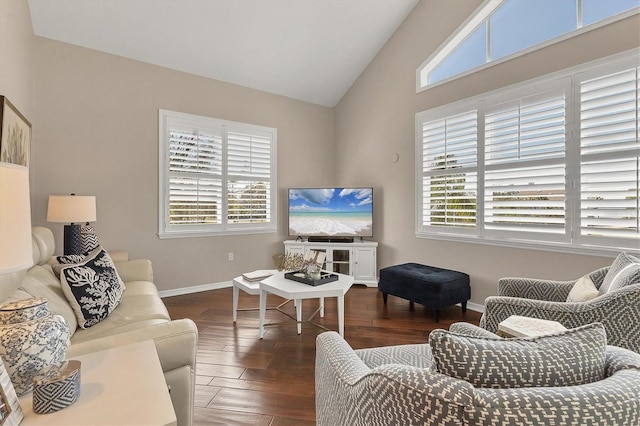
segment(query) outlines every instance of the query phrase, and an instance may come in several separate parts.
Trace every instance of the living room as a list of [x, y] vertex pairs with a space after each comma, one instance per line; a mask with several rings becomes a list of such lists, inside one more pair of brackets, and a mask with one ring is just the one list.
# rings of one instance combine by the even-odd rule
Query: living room
[[[283, 241], [287, 239], [286, 190], [292, 187], [374, 187], [374, 240], [378, 242], [378, 268], [411, 261], [461, 271], [471, 275], [471, 309], [481, 310], [485, 299], [496, 294], [498, 279], [508, 276], [572, 279], [611, 264], [615, 250], [575, 250], [503, 245], [416, 237], [416, 113], [640, 48], [638, 13], [423, 91], [416, 92], [416, 69], [483, 3], [479, 1], [421, 0], [335, 105], [319, 105], [207, 78], [35, 35], [28, 0], [1, 0], [0, 5], [0, 91], [32, 122], [30, 174], [32, 224], [52, 228], [61, 253], [62, 226], [46, 222], [48, 195], [56, 194], [96, 195], [98, 220], [93, 224], [104, 247], [127, 250], [132, 258], [150, 258], [154, 266], [154, 280], [163, 295], [170, 296], [227, 287], [233, 278], [245, 272], [272, 266], [272, 255], [284, 251]], [[278, 134], [277, 183], [278, 231], [271, 233], [164, 239], [158, 238], [158, 109], [163, 109], [277, 128]]]

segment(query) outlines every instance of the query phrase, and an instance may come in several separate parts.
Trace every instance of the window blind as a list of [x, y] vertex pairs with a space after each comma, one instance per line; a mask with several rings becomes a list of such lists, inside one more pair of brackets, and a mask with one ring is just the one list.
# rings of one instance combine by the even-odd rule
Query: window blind
[[640, 104], [639, 71], [637, 67], [599, 77], [582, 81], [580, 87], [580, 145], [581, 149], [580, 188], [580, 235], [592, 239], [612, 238], [637, 239], [640, 235], [639, 211], [640, 189], [639, 173], [640, 153], [640, 144], [638, 137], [640, 125], [638, 104]]
[[525, 97], [486, 108], [484, 144], [485, 154], [485, 176], [484, 221], [487, 230], [499, 230], [565, 234], [565, 95], [563, 90], [558, 89]]
[[422, 168], [424, 172], [422, 184], [422, 193], [423, 207], [422, 226], [443, 226], [474, 227], [476, 223], [477, 161], [477, 111], [473, 110], [439, 120], [422, 123]]
[[160, 237], [170, 237], [240, 233], [271, 232], [276, 231], [276, 162], [276, 129], [168, 111], [160, 110]]
[[169, 223], [174, 225], [195, 224], [201, 223], [210, 224], [221, 224], [222, 194], [222, 140], [221, 135], [205, 129], [189, 129], [174, 125], [169, 131]]
[[416, 114], [416, 234], [420, 236], [464, 241], [485, 240], [493, 244], [522, 247], [542, 247], [553, 250], [617, 252], [640, 247], [640, 64], [635, 50], [617, 56], [488, 93]]

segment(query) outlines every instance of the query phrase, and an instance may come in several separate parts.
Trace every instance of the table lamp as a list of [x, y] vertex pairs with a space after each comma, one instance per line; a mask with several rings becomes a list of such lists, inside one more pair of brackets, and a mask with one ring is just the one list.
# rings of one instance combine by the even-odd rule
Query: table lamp
[[79, 196], [72, 194], [68, 196], [58, 195], [50, 195], [48, 202], [47, 222], [66, 223], [64, 227], [64, 255], [78, 255], [82, 254], [81, 245], [81, 223], [96, 221], [96, 200], [95, 196]]

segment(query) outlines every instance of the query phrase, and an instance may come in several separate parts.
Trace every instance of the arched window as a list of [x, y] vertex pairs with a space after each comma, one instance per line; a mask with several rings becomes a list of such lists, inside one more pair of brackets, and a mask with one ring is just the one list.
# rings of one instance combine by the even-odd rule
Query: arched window
[[511, 58], [577, 34], [582, 31], [587, 31], [616, 19], [620, 19], [640, 11], [637, 0], [486, 0], [474, 13], [439, 49], [417, 69], [417, 91], [425, 89], [429, 86], [461, 75], [476, 70], [481, 67]]

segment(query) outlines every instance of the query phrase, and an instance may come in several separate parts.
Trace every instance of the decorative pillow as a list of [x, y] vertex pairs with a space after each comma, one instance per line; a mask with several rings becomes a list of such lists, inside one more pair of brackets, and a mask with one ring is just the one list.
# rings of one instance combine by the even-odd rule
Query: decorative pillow
[[100, 246], [87, 256], [83, 262], [75, 265], [69, 265], [61, 268], [60, 277], [62, 289], [74, 311], [78, 320], [78, 325], [82, 328], [88, 328], [98, 323], [107, 317], [120, 303], [124, 289], [124, 284], [119, 276], [113, 263], [107, 252]]
[[58, 256], [56, 257], [56, 261], [60, 264], [76, 264], [80, 263], [84, 260], [86, 256], [84, 255], [66, 255], [62, 256]]
[[576, 281], [571, 290], [567, 298], [567, 302], [583, 302], [591, 300], [599, 296], [600, 295], [599, 291], [591, 279], [589, 275], [585, 275]]
[[448, 376], [464, 380], [479, 388], [506, 388], [574, 386], [602, 380], [605, 374], [606, 331], [600, 322], [588, 325], [558, 333], [532, 338], [501, 339], [479, 338], [453, 333], [443, 330], [435, 330], [430, 333], [429, 341], [437, 371]]
[[81, 252], [86, 254], [90, 253], [100, 246], [100, 243], [98, 238], [93, 227], [88, 223], [87, 223], [81, 227]]
[[625, 252], [621, 252], [615, 259], [606, 275], [600, 288], [600, 294], [604, 294], [631, 284], [640, 283], [640, 259], [637, 258]]

